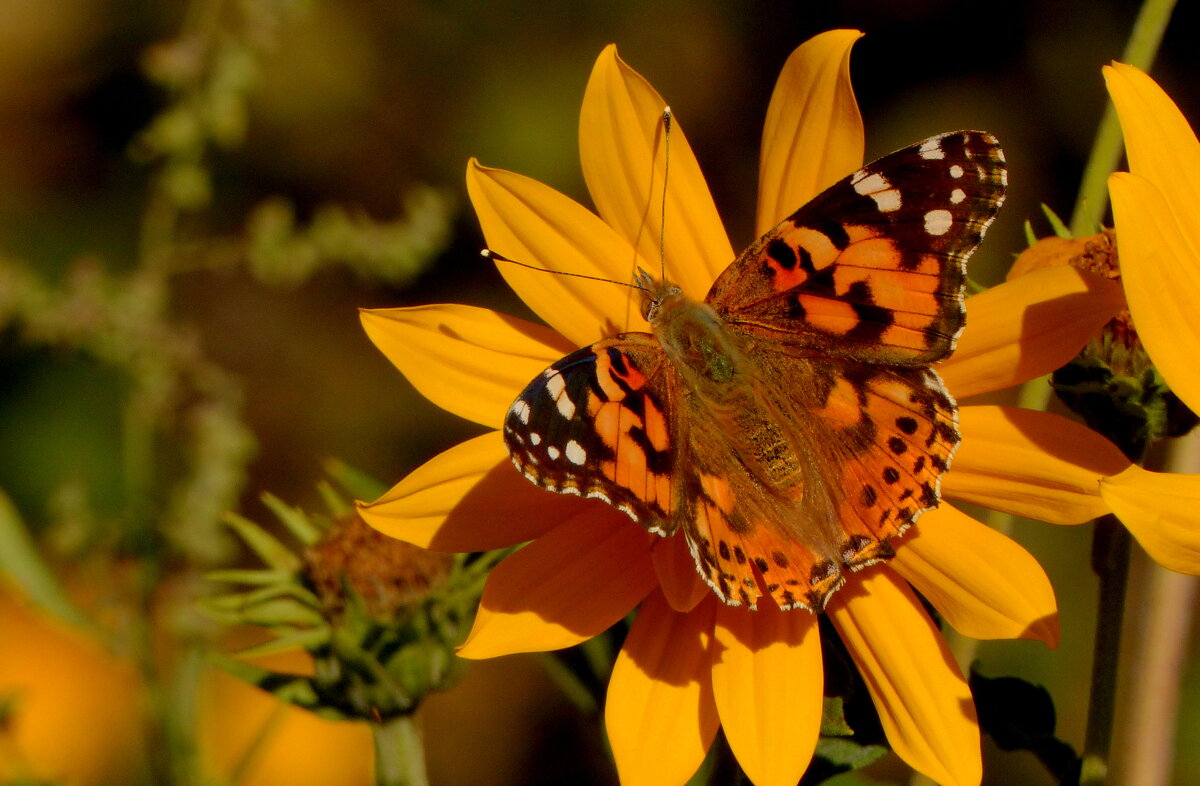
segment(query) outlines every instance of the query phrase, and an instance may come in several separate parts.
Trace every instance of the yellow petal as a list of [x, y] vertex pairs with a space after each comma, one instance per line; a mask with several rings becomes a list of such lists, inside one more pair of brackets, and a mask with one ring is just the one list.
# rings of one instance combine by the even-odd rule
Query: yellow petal
[[[1178, 221], [1200, 230], [1200, 220], [1196, 217], [1195, 206], [1200, 203], [1200, 184], [1196, 181], [1200, 170], [1200, 144], [1188, 122], [1168, 95], [1147, 75], [1135, 67], [1119, 62], [1103, 69], [1106, 84], [1121, 123], [1131, 172], [1147, 179], [1160, 190]], [[1124, 265], [1124, 254], [1122, 250], [1122, 269]]]
[[547, 651], [572, 646], [595, 636], [626, 616], [656, 585], [644, 532], [619, 513], [604, 505], [588, 505], [588, 509], [569, 519], [500, 563], [489, 575], [472, 630], [458, 652], [461, 657], [479, 659], [521, 652]]
[[960, 428], [963, 438], [949, 472], [943, 478], [942, 491], [947, 497], [1055, 524], [1079, 524], [1108, 512], [1108, 506], [1100, 497], [1098, 482], [1104, 477], [1118, 473], [1131, 464], [1113, 444], [1083, 425], [1054, 414], [999, 406], [972, 406], [960, 408]]
[[713, 696], [709, 650], [712, 633], [715, 596], [686, 615], [672, 610], [661, 593], [654, 593], [644, 601], [612, 671], [605, 710], [606, 728], [622, 786], [682, 786], [699, 767], [719, 727]]
[[[662, 226], [665, 145], [663, 125], [664, 100], [651, 85], [618, 57], [615, 46], [609, 45], [600, 54], [587, 85], [580, 118], [580, 150], [583, 173], [599, 215], [636, 249], [648, 272], [658, 275]], [[670, 134], [670, 154], [666, 201], [665, 265], [668, 277], [694, 299], [702, 299], [714, 279], [733, 259], [733, 252], [704, 178], [677, 118], [673, 118]], [[623, 258], [626, 278], [632, 272], [633, 258]]]
[[868, 688], [888, 740], [895, 752], [909, 765], [943, 786], [978, 786], [982, 776], [979, 729], [972, 696], [952, 656], [933, 623], [910, 588], [892, 572], [883, 568], [867, 571], [831, 599], [828, 611]]
[[715, 699], [724, 733], [743, 771], [756, 786], [795, 786], [808, 767], [819, 735], [822, 712], [823, 690], [822, 656], [816, 616], [801, 612], [783, 612], [766, 602], [755, 611], [718, 605], [714, 635], [712, 677]]
[[856, 30], [832, 30], [813, 37], [796, 49], [787, 60], [777, 82], [768, 109], [763, 133], [760, 161], [756, 234], [761, 235], [838, 180], [862, 166], [864, 151], [863, 125], [850, 80], [849, 59], [851, 47], [863, 34]]
[[1001, 389], [1033, 379], [1066, 364], [1125, 304], [1119, 283], [1064, 266], [1033, 271], [968, 298], [966, 325], [953, 354], [938, 370], [952, 393], [959, 398]]
[[651, 545], [654, 565], [659, 584], [671, 607], [676, 611], [685, 613], [690, 611], [710, 593], [710, 588], [701, 578], [694, 560], [681, 534], [664, 538], [655, 537]]
[[[629, 282], [636, 262], [631, 245], [595, 215], [562, 194], [530, 178], [504, 170], [484, 167], [472, 158], [467, 169], [467, 189], [490, 249], [514, 261], [539, 268], [535, 270], [499, 260], [496, 264], [503, 277], [534, 312], [570, 341], [572, 348], [588, 344], [612, 333], [627, 329], [645, 329], [636, 292], [615, 282]], [[599, 277], [608, 281], [594, 281], [576, 277], [543, 272], [545, 270]]]
[[1154, 560], [1164, 567], [1182, 573], [1200, 576], [1200, 475], [1155, 473], [1131, 464], [1122, 474], [1101, 481], [1101, 494], [1112, 510]]
[[[1136, 330], [1152, 360], [1174, 392], [1193, 410], [1200, 411], [1200, 369], [1196, 366], [1200, 353], [1200, 332], [1196, 319], [1196, 305], [1200, 300], [1200, 220], [1190, 216], [1186, 224], [1172, 220], [1165, 195], [1145, 179], [1129, 173], [1116, 173], [1108, 179], [1116, 226], [1122, 280]], [[1188, 210], [1194, 210], [1197, 203], [1188, 203]], [[1190, 179], [1181, 175], [1177, 179]]]
[[407, 308], [361, 310], [360, 319], [369, 338], [425, 397], [450, 412], [492, 428], [499, 428], [513, 399], [540, 372], [574, 348], [554, 331], [527, 321], [482, 308], [445, 304]]
[[1021, 638], [1039, 640], [1054, 648], [1058, 644], [1059, 626], [1055, 596], [1047, 575], [1035, 558], [1013, 540], [980, 523], [949, 505], [943, 505], [922, 515], [914, 531], [899, 542], [896, 557], [888, 564], [922, 593], [959, 633], [978, 639]]
[[579, 512], [585, 503], [577, 498], [550, 493], [535, 486], [517, 472], [509, 460], [500, 432], [490, 432], [451, 448], [416, 469], [374, 503], [357, 505], [359, 512], [368, 524], [386, 534], [422, 547], [444, 552], [465, 552], [486, 550], [525, 542], [543, 534], [567, 517]]

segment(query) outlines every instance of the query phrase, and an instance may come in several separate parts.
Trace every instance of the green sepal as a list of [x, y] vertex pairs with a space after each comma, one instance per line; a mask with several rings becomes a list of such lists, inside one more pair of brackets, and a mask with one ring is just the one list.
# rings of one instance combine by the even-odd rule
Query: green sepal
[[854, 735], [854, 731], [846, 720], [844, 712], [844, 702], [841, 696], [826, 696], [823, 701], [822, 716], [820, 731], [820, 736], [847, 737]]

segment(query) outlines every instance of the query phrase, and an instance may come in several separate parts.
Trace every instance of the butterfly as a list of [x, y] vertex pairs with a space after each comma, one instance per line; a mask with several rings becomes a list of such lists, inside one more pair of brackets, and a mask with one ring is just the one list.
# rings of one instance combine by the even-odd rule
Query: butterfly
[[950, 354], [963, 327], [966, 264], [1004, 200], [1007, 179], [1003, 153], [995, 137], [976, 130], [939, 134], [877, 160], [834, 184], [766, 233], [723, 271], [701, 303], [690, 299], [677, 286], [638, 270], [635, 280], [652, 333], [624, 332], [579, 349], [550, 366], [522, 391], [504, 417], [503, 436], [513, 463], [529, 480], [550, 491], [600, 499], [660, 536], [682, 533], [701, 577], [724, 602], [753, 608], [765, 593], [781, 608], [820, 612], [849, 572], [895, 556], [891, 541], [940, 501], [939, 485], [959, 442], [956, 404], [932, 366]]

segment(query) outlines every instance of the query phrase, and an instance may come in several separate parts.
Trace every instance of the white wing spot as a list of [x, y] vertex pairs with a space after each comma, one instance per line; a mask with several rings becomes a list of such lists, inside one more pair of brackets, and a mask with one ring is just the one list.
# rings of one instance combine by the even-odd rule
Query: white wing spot
[[950, 174], [952, 178], [960, 178], [963, 176], [964, 172], [963, 168], [959, 165], [955, 164], [950, 167]]
[[553, 446], [549, 446], [547, 449], [547, 454], [552, 460], [556, 460], [560, 457], [561, 453], [557, 447]]
[[528, 425], [530, 414], [530, 406], [524, 399], [519, 399], [512, 404], [510, 411], [518, 418], [522, 424]]
[[579, 443], [574, 440], [570, 440], [565, 447], [565, 454], [568, 460], [574, 464], [581, 465], [585, 462], [587, 455], [585, 450]]
[[852, 180], [853, 185], [856, 192], [861, 195], [867, 195], [890, 188], [890, 184], [882, 174], [876, 173], [868, 174], [866, 170], [860, 170]]
[[882, 174], [876, 173], [868, 174], [866, 170], [860, 170], [852, 179], [852, 185], [857, 193], [864, 196], [870, 196], [875, 202], [878, 210], [882, 212], [893, 212], [901, 207], [901, 196], [898, 190], [891, 188], [891, 185]]
[[606, 503], [611, 503], [611, 498], [600, 489], [598, 488], [592, 488], [586, 493], [586, 497], [599, 499]]
[[925, 230], [928, 234], [938, 236], [943, 235], [948, 232], [952, 225], [952, 214], [947, 210], [932, 210], [925, 214], [924, 218], [925, 222]]
[[965, 192], [961, 189], [956, 188], [951, 193], [950, 198], [951, 204], [958, 204], [965, 200]]
[[927, 140], [922, 144], [918, 151], [921, 157], [928, 160], [936, 160], [945, 158], [945, 154], [940, 145], [940, 138], [935, 137]]
[[556, 373], [552, 376], [548, 376], [546, 382], [547, 391], [555, 402], [558, 410], [561, 415], [568, 420], [572, 418], [575, 413], [575, 406], [568, 395], [565, 392], [565, 383], [561, 374]]
[[532, 445], [536, 446], [540, 444], [542, 440], [541, 435], [535, 432], [529, 432], [529, 440]]

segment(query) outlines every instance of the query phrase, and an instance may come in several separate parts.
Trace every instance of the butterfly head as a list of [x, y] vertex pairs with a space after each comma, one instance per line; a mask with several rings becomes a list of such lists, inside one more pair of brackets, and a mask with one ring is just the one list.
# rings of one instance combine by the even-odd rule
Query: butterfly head
[[663, 279], [655, 279], [646, 271], [639, 267], [635, 274], [635, 285], [642, 293], [641, 313], [644, 319], [653, 324], [659, 317], [660, 312], [665, 302], [681, 299], [683, 296], [681, 288]]

